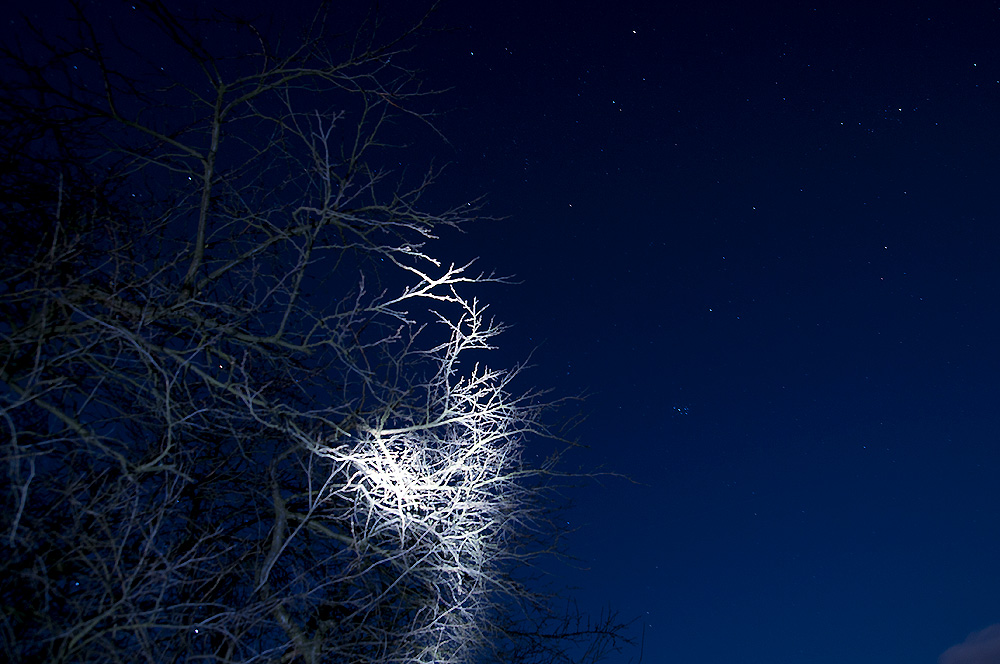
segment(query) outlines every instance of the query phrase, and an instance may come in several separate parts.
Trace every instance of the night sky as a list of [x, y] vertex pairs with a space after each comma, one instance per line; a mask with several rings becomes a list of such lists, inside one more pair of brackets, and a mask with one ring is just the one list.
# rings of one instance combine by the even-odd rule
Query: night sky
[[[1000, 93], [1000, 7], [995, 3], [824, 3], [762, 9], [762, 3], [446, 2], [437, 20], [456, 29], [414, 53], [432, 84], [452, 88], [440, 127], [454, 145], [435, 156], [452, 162], [440, 195], [488, 194], [489, 212], [509, 219], [473, 229], [457, 249], [523, 281], [487, 294], [499, 316], [515, 325], [502, 352], [510, 363], [536, 347], [531, 381], [568, 395], [587, 391], [586, 420], [574, 433], [589, 449], [572, 462], [625, 474], [637, 483], [605, 478], [574, 495], [572, 550], [586, 569], [563, 573], [587, 610], [612, 607], [645, 623], [643, 662], [755, 663], [935, 662], [946, 649], [1000, 620], [998, 337]], [[1000, 654], [974, 656], [980, 642], [941, 659], [951, 664], [1000, 663]], [[637, 662], [638, 648], [612, 659]]]
[[[588, 394], [574, 437], [588, 447], [571, 455], [569, 467], [612, 472], [571, 493], [569, 549], [579, 568], [562, 568], [554, 582], [574, 586], [581, 608], [596, 613], [609, 608], [633, 619], [636, 646], [610, 659], [612, 664], [636, 663], [644, 624], [643, 663], [753, 664], [934, 663], [947, 649], [1000, 621], [1000, 409], [997, 386], [1000, 267], [1000, 4], [981, 2], [764, 3], [707, 1], [676, 3], [446, 0], [431, 23], [450, 30], [425, 37], [404, 63], [424, 70], [428, 86], [452, 89], [434, 104], [446, 112], [436, 123], [451, 144], [421, 134], [401, 158], [450, 164], [430, 203], [453, 203], [486, 194], [489, 214], [506, 217], [442, 239], [435, 255], [458, 262], [479, 255], [482, 268], [516, 276], [520, 286], [486, 286], [481, 294], [498, 317], [512, 325], [494, 362], [509, 366], [533, 354], [527, 384], [553, 388], [553, 397]], [[943, 664], [1000, 663], [1000, 628], [940, 659]]]

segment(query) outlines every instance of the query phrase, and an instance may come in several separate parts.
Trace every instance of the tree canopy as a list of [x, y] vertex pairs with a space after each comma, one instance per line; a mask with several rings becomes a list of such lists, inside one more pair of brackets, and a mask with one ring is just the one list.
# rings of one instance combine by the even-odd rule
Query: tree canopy
[[81, 662], [322, 662], [594, 661], [619, 643], [623, 627], [609, 616], [592, 625], [557, 609], [531, 586], [526, 564], [553, 549], [557, 533], [548, 517], [555, 459], [531, 467], [523, 454], [525, 442], [545, 434], [543, 394], [514, 387], [521, 367], [496, 369], [486, 363], [503, 326], [491, 319], [477, 289], [505, 279], [435, 255], [434, 239], [475, 219], [476, 202], [431, 210], [423, 195], [441, 174], [402, 147], [407, 131], [434, 131], [430, 93], [402, 57], [426, 32], [426, 15], [399, 32], [388, 32], [374, 12], [345, 33], [327, 4], [280, 40], [252, 22], [223, 15], [178, 15], [159, 2], [142, 2], [99, 21], [77, 7], [58, 36], [24, 18], [23, 41], [6, 49], [0, 115], [3, 119], [0, 219], [8, 243], [0, 293], [0, 410], [7, 433], [1, 452], [7, 474], [0, 579], [4, 654], [12, 661]]

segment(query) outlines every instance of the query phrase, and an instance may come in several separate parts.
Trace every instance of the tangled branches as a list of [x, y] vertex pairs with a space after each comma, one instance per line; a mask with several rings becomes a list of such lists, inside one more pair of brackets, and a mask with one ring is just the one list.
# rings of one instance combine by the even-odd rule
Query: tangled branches
[[[0, 99], [4, 122], [1, 220], [10, 243], [0, 294], [0, 415], [7, 432], [1, 452], [7, 475], [0, 570], [0, 634], [9, 661], [86, 662], [168, 661], [413, 663], [469, 662], [488, 653], [534, 653], [531, 630], [512, 628], [504, 605], [537, 606], [510, 568], [545, 550], [527, 545], [545, 524], [540, 499], [546, 468], [528, 468], [521, 453], [526, 439], [541, 434], [539, 394], [518, 392], [511, 384], [520, 370], [500, 371], [481, 363], [502, 330], [467, 291], [501, 278], [435, 259], [430, 247], [437, 234], [471, 220], [475, 205], [426, 212], [420, 200], [438, 172], [416, 178], [388, 169], [385, 151], [397, 135], [391, 119], [401, 113], [426, 121], [431, 117], [414, 73], [395, 64], [424, 25], [382, 42], [366, 23], [340, 57], [331, 52], [320, 12], [295, 48], [282, 53], [249, 23], [224, 19], [209, 23], [184, 20], [151, 1], [110, 28], [79, 13], [70, 39], [5, 53], [9, 81]], [[108, 45], [121, 33], [153, 41], [170, 69], [134, 63], [135, 44]], [[592, 633], [601, 653], [621, 636], [612, 621]], [[226, 44], [233, 52], [211, 53], [206, 43]]]

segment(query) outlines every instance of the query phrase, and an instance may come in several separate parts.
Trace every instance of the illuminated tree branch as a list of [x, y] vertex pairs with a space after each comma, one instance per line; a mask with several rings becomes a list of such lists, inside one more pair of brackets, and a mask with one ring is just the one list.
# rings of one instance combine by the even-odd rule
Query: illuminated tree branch
[[[413, 29], [388, 39], [366, 22], [339, 57], [324, 34], [325, 4], [292, 50], [281, 53], [246, 21], [178, 17], [150, 0], [113, 22], [91, 20], [79, 7], [66, 41], [25, 25], [42, 43], [4, 52], [3, 122], [0, 215], [9, 247], [0, 272], [0, 410], [7, 435], [0, 446], [7, 487], [0, 523], [0, 657], [10, 661], [83, 662], [326, 662], [401, 664], [494, 661], [571, 661], [577, 634], [593, 636], [589, 658], [617, 645], [622, 627], [611, 620], [589, 631], [556, 621], [516, 571], [553, 547], [545, 507], [552, 466], [530, 467], [523, 458], [526, 441], [544, 435], [542, 395], [515, 387], [521, 367], [501, 371], [485, 364], [502, 328], [475, 295], [484, 284], [506, 280], [435, 256], [437, 234], [466, 224], [478, 212], [475, 202], [430, 212], [421, 200], [440, 172], [392, 172], [388, 153], [405, 138], [395, 120], [402, 115], [428, 123], [433, 116], [416, 74], [398, 65], [427, 17], [415, 17]], [[147, 51], [161, 54], [163, 64], [144, 62]]]

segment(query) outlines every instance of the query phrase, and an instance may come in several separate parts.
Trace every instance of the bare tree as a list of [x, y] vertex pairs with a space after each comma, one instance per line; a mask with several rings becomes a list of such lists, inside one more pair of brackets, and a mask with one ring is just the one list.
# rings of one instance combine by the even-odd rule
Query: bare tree
[[152, 0], [110, 22], [93, 20], [77, 7], [61, 40], [26, 21], [22, 33], [39, 38], [5, 53], [2, 223], [8, 243], [0, 296], [0, 370], [6, 485], [0, 578], [3, 654], [9, 661], [80, 662], [196, 661], [389, 663], [503, 661], [596, 661], [621, 639], [622, 627], [610, 617], [588, 626], [551, 609], [515, 569], [553, 548], [546, 499], [555, 461], [529, 468], [522, 453], [525, 440], [544, 435], [542, 395], [513, 387], [521, 367], [501, 371], [484, 364], [501, 327], [469, 290], [503, 279], [433, 257], [431, 243], [442, 230], [460, 227], [476, 215], [476, 204], [428, 212], [420, 200], [439, 173], [389, 168], [402, 135], [398, 118], [428, 128], [433, 116], [416, 74], [399, 64], [425, 20], [386, 40], [374, 16], [340, 41], [327, 38], [329, 18], [321, 8], [291, 47], [274, 45], [254, 24], [217, 15], [210, 21], [178, 16]]

